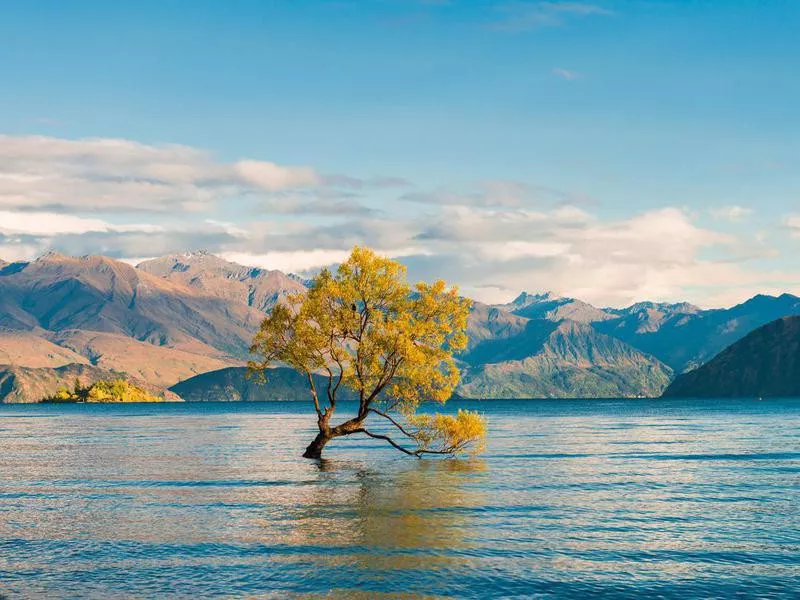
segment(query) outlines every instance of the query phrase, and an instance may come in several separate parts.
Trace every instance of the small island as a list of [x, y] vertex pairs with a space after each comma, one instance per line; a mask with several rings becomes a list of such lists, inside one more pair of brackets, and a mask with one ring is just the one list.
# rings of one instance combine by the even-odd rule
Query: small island
[[84, 387], [77, 378], [71, 390], [65, 387], [58, 390], [54, 395], [41, 399], [39, 403], [130, 403], [153, 402], [164, 402], [165, 398], [151, 394], [123, 378], [111, 380], [101, 380]]

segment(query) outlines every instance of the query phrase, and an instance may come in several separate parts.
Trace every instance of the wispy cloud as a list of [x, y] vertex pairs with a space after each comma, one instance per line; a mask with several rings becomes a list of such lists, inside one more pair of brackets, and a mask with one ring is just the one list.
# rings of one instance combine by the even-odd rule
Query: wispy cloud
[[503, 5], [498, 9], [502, 14], [501, 18], [491, 24], [490, 28], [498, 31], [515, 32], [520, 32], [563, 25], [568, 19], [593, 16], [611, 16], [614, 12], [598, 4], [579, 2], [544, 1], [546, 2], [515, 2]]
[[788, 229], [792, 237], [796, 238], [800, 238], [800, 214], [793, 214], [785, 217], [783, 221], [784, 227]]
[[158, 232], [164, 230], [160, 226], [149, 224], [114, 224], [98, 218], [84, 217], [48, 212], [16, 212], [0, 210], [0, 233], [9, 235], [48, 236], [66, 234], [81, 234], [91, 232], [115, 232], [119, 233], [134, 232]]
[[[123, 139], [85, 139], [73, 140], [42, 136], [0, 136], [0, 209], [73, 213], [84, 211], [166, 213], [177, 211], [198, 212], [208, 210], [223, 201], [246, 200], [259, 206], [262, 212], [273, 206], [281, 213], [329, 214], [340, 211], [357, 212], [357, 202], [351, 193], [345, 206], [340, 195], [345, 190], [361, 190], [406, 185], [403, 180], [390, 177], [359, 178], [338, 174], [326, 175], [309, 166], [280, 165], [273, 162], [248, 158], [232, 162], [222, 162], [205, 150], [179, 145], [149, 145]], [[292, 197], [291, 206], [287, 207], [288, 193]]]
[[401, 196], [401, 200], [405, 201], [442, 206], [460, 206], [489, 208], [508, 207], [527, 207], [551, 203], [562, 204], [585, 204], [585, 197], [544, 186], [532, 185], [524, 182], [504, 180], [489, 180], [477, 184], [465, 191], [446, 188], [440, 188], [430, 191], [416, 191], [407, 193]]
[[736, 221], [740, 221], [753, 214], [753, 209], [736, 205], [730, 205], [710, 209], [709, 214], [714, 218], [719, 220]]
[[578, 79], [582, 77], [582, 75], [576, 71], [568, 69], [562, 68], [555, 68], [550, 72], [557, 77], [570, 81]]
[[39, 125], [50, 126], [60, 126], [65, 125], [65, 122], [59, 119], [54, 118], [50, 117], [41, 116], [34, 119], [33, 118], [33, 122]]

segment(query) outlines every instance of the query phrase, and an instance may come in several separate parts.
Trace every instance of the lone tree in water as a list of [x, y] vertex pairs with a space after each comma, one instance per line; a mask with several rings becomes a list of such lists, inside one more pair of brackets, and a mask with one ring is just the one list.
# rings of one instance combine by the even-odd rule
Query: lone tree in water
[[[445, 404], [459, 380], [459, 373], [452, 354], [466, 347], [466, 327], [470, 303], [442, 281], [416, 284], [413, 288], [407, 283], [405, 267], [366, 248], [357, 247], [335, 273], [324, 270], [313, 280], [308, 293], [291, 296], [286, 303], [278, 304], [262, 323], [250, 350], [260, 359], [250, 364], [251, 369], [263, 373], [272, 365], [284, 363], [305, 374], [316, 413], [319, 433], [302, 455], [307, 458], [320, 458], [325, 445], [334, 438], [355, 434], [362, 434], [385, 441], [408, 455], [451, 454], [480, 449], [485, 435], [485, 420], [477, 413], [461, 410], [455, 415], [418, 415], [414, 413], [422, 400], [433, 400]], [[337, 425], [331, 423], [337, 407], [337, 394], [345, 386], [358, 395], [358, 411], [356, 416]], [[381, 419], [395, 434], [389, 435], [367, 429], [367, 419]]]

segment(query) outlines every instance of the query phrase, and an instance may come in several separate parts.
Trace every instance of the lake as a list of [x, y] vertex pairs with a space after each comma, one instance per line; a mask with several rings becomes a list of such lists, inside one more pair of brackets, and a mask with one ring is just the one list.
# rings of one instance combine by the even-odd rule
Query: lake
[[729, 598], [736, 597], [797, 598], [800, 588], [800, 401], [564, 400], [459, 403], [485, 412], [491, 429], [486, 452], [479, 459], [412, 459], [371, 439], [334, 440], [321, 463], [299, 458], [314, 433], [314, 418], [308, 405], [293, 403], [229, 403], [134, 405], [0, 405], [0, 597], [179, 597], [532, 598]]

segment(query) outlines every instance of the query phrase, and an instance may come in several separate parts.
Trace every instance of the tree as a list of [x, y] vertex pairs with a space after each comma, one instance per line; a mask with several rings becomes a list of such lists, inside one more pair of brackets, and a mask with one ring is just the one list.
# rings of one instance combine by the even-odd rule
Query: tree
[[[319, 459], [326, 444], [334, 438], [355, 434], [362, 434], [385, 441], [404, 453], [418, 457], [424, 454], [451, 454], [480, 449], [485, 433], [485, 421], [478, 413], [461, 410], [455, 415], [415, 415], [420, 401], [431, 400], [444, 404], [458, 383], [459, 372], [452, 354], [466, 347], [466, 329], [470, 301], [459, 296], [456, 288], [448, 288], [444, 282], [407, 284], [405, 266], [362, 247], [355, 247], [347, 261], [334, 273], [324, 270], [314, 278], [307, 294], [290, 296], [285, 303], [278, 304], [262, 323], [250, 351], [260, 359], [250, 363], [251, 370], [264, 375], [269, 367], [282, 362], [305, 374], [316, 413], [319, 432], [302, 456]], [[331, 422], [337, 407], [337, 393], [344, 387], [354, 390], [359, 398], [357, 416], [334, 426]], [[404, 438], [406, 443], [398, 443], [392, 436], [366, 429], [368, 417], [378, 418]]]

